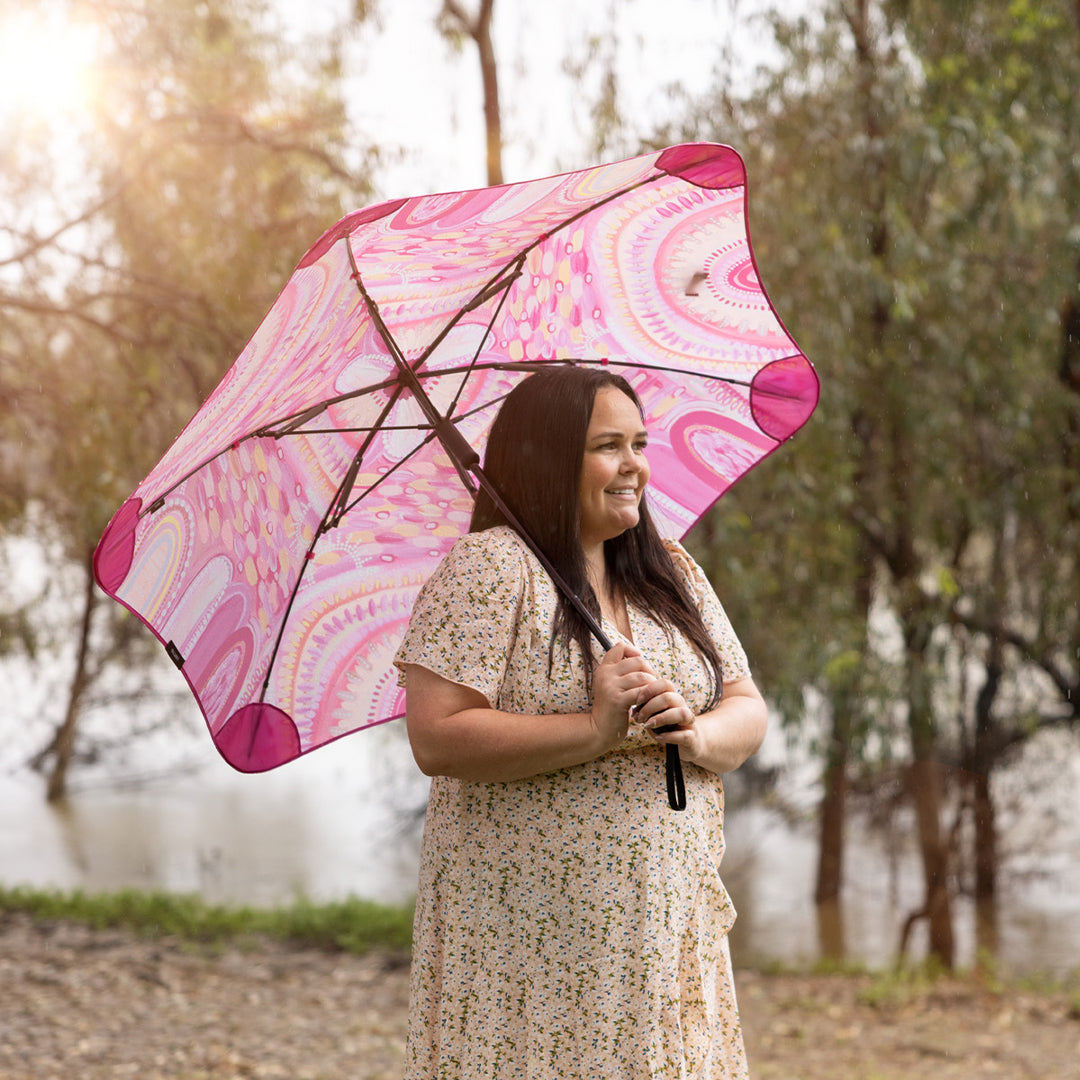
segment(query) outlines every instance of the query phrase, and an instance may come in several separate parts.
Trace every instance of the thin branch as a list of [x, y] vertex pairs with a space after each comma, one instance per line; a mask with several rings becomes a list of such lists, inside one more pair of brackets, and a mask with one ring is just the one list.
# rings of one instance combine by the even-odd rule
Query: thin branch
[[67, 221], [44, 237], [20, 237], [28, 241], [28, 245], [20, 251], [6, 258], [0, 260], [0, 267], [19, 264], [28, 260], [46, 248], [55, 245], [59, 238], [72, 229], [84, 224], [101, 212], [111, 203], [117, 199], [128, 185], [129, 181], [124, 181], [113, 190], [85, 209], [81, 214]]

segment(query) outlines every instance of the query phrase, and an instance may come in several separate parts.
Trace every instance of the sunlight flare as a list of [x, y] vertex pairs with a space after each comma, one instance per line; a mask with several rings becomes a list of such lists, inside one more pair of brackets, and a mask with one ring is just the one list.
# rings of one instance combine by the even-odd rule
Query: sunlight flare
[[67, 20], [55, 9], [37, 9], [18, 12], [0, 22], [0, 112], [12, 116], [32, 117], [48, 123], [60, 123], [74, 118], [88, 108], [94, 92], [93, 72], [96, 47], [96, 35], [93, 26]]

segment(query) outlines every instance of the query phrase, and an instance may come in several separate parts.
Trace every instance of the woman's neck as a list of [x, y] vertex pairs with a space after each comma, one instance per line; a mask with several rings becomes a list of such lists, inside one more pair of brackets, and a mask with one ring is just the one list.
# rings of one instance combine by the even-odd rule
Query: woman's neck
[[628, 640], [633, 640], [625, 599], [617, 594], [608, 574], [602, 545], [597, 549], [585, 551], [585, 555], [588, 579], [600, 606], [602, 616], [611, 624], [616, 626], [621, 634]]
[[601, 603], [608, 594], [608, 579], [606, 563], [602, 544], [583, 549], [588, 580]]

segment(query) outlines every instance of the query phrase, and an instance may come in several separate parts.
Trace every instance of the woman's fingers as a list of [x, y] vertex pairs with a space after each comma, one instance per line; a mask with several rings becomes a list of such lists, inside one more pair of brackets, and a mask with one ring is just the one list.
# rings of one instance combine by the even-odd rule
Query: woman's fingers
[[634, 718], [650, 729], [655, 730], [666, 728], [691, 726], [694, 721], [694, 712], [671, 681], [656, 679], [639, 689], [638, 700], [634, 710]]

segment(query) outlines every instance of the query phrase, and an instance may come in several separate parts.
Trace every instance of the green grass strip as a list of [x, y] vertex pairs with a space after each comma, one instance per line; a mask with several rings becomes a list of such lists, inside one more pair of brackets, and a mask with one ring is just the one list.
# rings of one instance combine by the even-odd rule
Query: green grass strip
[[363, 953], [376, 949], [407, 950], [411, 947], [412, 908], [389, 906], [356, 898], [324, 904], [301, 899], [288, 906], [266, 909], [243, 906], [210, 905], [197, 896], [132, 890], [90, 894], [78, 890], [67, 892], [0, 886], [0, 912], [21, 911], [39, 920], [71, 920], [97, 929], [124, 928], [146, 937], [173, 936], [197, 942], [220, 943], [252, 936], [264, 936], [304, 946]]

